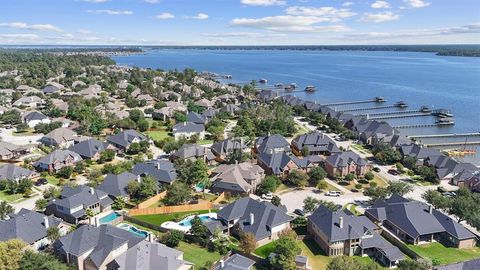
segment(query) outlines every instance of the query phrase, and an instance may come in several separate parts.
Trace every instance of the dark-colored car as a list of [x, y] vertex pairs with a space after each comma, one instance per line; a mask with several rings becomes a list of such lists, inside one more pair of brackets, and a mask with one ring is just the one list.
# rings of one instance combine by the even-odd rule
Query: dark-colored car
[[375, 172], [380, 172], [380, 168], [378, 167], [374, 167], [372, 170]]
[[48, 183], [47, 179], [43, 178], [38, 179], [35, 183], [35, 187], [36, 186], [46, 185]]
[[390, 169], [389, 171], [388, 169], [388, 173], [392, 175], [396, 175], [395, 176], [399, 174], [399, 172], [398, 171], [394, 169]]
[[295, 209], [293, 213], [300, 216], [305, 216], [305, 214], [303, 210], [299, 209]]

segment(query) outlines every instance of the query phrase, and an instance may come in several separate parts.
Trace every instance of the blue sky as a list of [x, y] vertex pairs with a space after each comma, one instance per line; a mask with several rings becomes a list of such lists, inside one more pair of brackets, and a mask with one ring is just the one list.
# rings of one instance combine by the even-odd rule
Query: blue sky
[[0, 44], [64, 44], [187, 45], [319, 45], [338, 44], [439, 44], [480, 43], [480, 1], [475, 0], [280, 0], [0, 0]]

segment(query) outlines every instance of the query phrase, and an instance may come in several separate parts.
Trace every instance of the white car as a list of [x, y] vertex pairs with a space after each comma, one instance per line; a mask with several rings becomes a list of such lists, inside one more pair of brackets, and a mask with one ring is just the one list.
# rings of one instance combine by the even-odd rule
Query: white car
[[330, 191], [324, 194], [327, 196], [335, 197], [339, 197], [341, 194], [341, 192], [340, 191]]
[[269, 192], [270, 193], [264, 194], [263, 193], [262, 198], [266, 200], [272, 200], [273, 198], [273, 194]]

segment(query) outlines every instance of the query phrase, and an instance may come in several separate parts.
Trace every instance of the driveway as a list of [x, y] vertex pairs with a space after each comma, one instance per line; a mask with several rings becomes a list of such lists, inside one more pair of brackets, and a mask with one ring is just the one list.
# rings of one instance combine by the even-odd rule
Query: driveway
[[2, 140], [3, 141], [19, 145], [36, 144], [39, 139], [43, 137], [43, 134], [27, 135], [13, 135], [13, 133], [14, 129], [7, 129], [3, 128], [1, 129], [0, 130], [0, 136]]

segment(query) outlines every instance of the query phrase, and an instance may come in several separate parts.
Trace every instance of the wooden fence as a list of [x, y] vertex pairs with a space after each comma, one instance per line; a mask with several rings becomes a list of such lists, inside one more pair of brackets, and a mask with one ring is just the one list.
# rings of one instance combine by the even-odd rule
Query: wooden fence
[[147, 208], [156, 203], [160, 200], [164, 198], [166, 194], [166, 191], [164, 191], [148, 199], [141, 203], [140, 202], [136, 208], [140, 209], [144, 209]]
[[128, 213], [129, 216], [147, 215], [164, 214], [181, 212], [194, 211], [205, 210], [209, 210], [214, 208], [214, 204], [211, 202], [201, 202], [197, 204], [184, 205], [170, 206], [164, 206], [152, 208], [136, 209], [131, 209]]
[[225, 192], [222, 192], [213, 202], [214, 205], [217, 205], [221, 203], [221, 202], [226, 200], [226, 196]]

